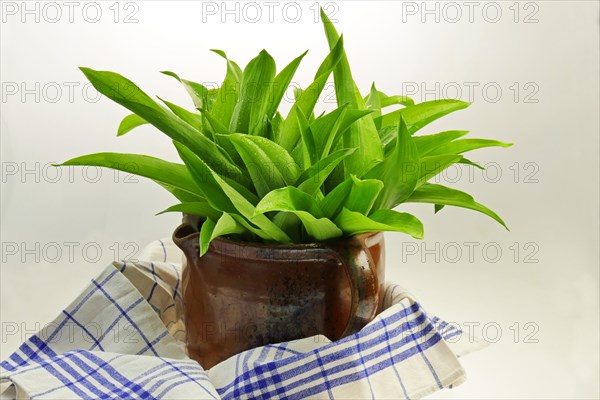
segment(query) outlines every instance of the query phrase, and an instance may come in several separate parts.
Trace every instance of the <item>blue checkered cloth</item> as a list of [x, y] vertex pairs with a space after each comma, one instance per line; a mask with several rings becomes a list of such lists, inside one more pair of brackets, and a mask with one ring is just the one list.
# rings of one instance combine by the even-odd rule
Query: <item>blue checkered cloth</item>
[[197, 363], [187, 357], [184, 344], [185, 327], [182, 321], [183, 307], [181, 295], [181, 253], [169, 240], [159, 240], [148, 247], [140, 258], [147, 261], [116, 262], [109, 266], [53, 321], [27, 340], [6, 360], [0, 363], [0, 392], [4, 398], [69, 399], [327, 399], [380, 399], [419, 398], [441, 389], [456, 386], [464, 381], [465, 373], [457, 357], [479, 348], [485, 343], [468, 336], [457, 328], [427, 314], [418, 302], [397, 285], [390, 284], [386, 287], [383, 312], [360, 332], [335, 342], [321, 336], [261, 347], [238, 354], [206, 371]]

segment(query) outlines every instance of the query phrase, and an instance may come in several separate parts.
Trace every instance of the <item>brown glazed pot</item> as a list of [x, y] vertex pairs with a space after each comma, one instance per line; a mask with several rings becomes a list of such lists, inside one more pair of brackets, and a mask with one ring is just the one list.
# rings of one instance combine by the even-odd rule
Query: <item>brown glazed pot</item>
[[204, 257], [199, 257], [199, 223], [186, 216], [173, 235], [174, 242], [183, 250], [187, 262], [183, 271], [183, 294], [188, 354], [206, 369], [242, 351], [260, 346], [322, 334], [331, 340], [336, 340], [358, 331], [374, 318], [381, 309], [383, 298], [384, 268], [384, 233], [372, 233], [324, 243], [293, 245], [248, 243], [224, 238], [214, 239]]

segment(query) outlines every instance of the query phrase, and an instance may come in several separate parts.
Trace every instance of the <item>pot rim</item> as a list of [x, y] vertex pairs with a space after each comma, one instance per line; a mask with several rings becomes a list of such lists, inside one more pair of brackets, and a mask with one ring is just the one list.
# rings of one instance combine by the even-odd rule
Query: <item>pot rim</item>
[[[383, 239], [384, 232], [380, 231], [374, 232], [367, 232], [356, 235], [338, 238], [325, 241], [305, 243], [256, 242], [252, 242], [221, 236], [214, 239], [211, 243], [211, 250], [215, 250], [219, 251], [219, 248], [228, 247], [237, 247], [254, 248], [258, 250], [271, 249], [269, 250], [284, 251], [318, 249], [324, 248], [329, 244], [355, 240], [364, 241], [368, 248], [372, 246], [371, 245]], [[187, 242], [193, 238], [197, 241], [200, 235], [198, 229], [188, 223], [183, 223], [175, 229], [172, 236], [175, 243], [180, 247], [179, 243]]]

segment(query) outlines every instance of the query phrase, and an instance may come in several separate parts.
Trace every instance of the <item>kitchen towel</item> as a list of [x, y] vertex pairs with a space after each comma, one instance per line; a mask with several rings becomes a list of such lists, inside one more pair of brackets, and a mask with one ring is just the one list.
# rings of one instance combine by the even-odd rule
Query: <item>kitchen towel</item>
[[69, 399], [291, 399], [407, 399], [420, 398], [441, 389], [455, 386], [465, 381], [465, 372], [457, 358], [482, 347], [486, 343], [469, 336], [456, 327], [426, 312], [412, 296], [399, 286], [391, 283], [386, 285], [383, 311], [361, 331], [335, 342], [321, 336], [265, 346], [240, 353], [207, 370], [187, 357], [184, 344], [185, 332], [181, 291], [181, 253], [170, 239], [153, 241], [140, 255], [140, 260], [115, 262], [106, 267], [59, 316], [26, 341], [7, 359], [0, 364], [0, 391], [2, 398]]

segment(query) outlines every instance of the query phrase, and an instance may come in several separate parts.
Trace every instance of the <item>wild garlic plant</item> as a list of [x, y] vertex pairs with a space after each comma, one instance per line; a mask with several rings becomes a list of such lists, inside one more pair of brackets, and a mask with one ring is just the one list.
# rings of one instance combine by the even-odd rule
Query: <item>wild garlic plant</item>
[[[295, 101], [285, 117], [277, 110], [306, 52], [293, 60], [277, 74], [274, 59], [264, 49], [242, 69], [221, 50], [212, 50], [226, 61], [226, 77], [219, 89], [209, 89], [198, 83], [181, 78], [173, 72], [162, 72], [178, 80], [190, 95], [195, 108], [191, 111], [165, 100], [155, 101], [132, 82], [117, 73], [80, 68], [97, 90], [134, 113], [125, 117], [117, 130], [120, 137], [140, 125], [151, 124], [171, 138], [183, 163], [175, 163], [144, 155], [109, 153], [98, 153], [74, 158], [61, 165], [98, 166], [121, 170], [151, 179], [173, 194], [179, 202], [163, 212], [183, 212], [201, 217], [200, 250], [204, 255], [213, 239], [224, 235], [242, 240], [282, 243], [303, 243], [323, 241], [375, 231], [399, 231], [419, 239], [423, 238], [423, 225], [414, 215], [393, 210], [404, 203], [431, 203], [437, 212], [445, 206], [456, 206], [478, 211], [505, 225], [499, 216], [464, 192], [427, 181], [457, 162], [477, 166], [462, 155], [468, 151], [491, 146], [509, 147], [507, 143], [484, 139], [463, 139], [467, 132], [455, 130], [425, 135], [415, 135], [422, 127], [452, 112], [466, 108], [470, 104], [457, 100], [435, 100], [415, 104], [412, 99], [399, 95], [388, 96], [372, 86], [365, 98], [361, 95], [353, 79], [341, 37], [322, 11], [322, 17], [330, 51], [318, 69], [311, 84], [303, 90], [296, 91]], [[338, 108], [315, 116], [315, 105], [332, 74]]]

